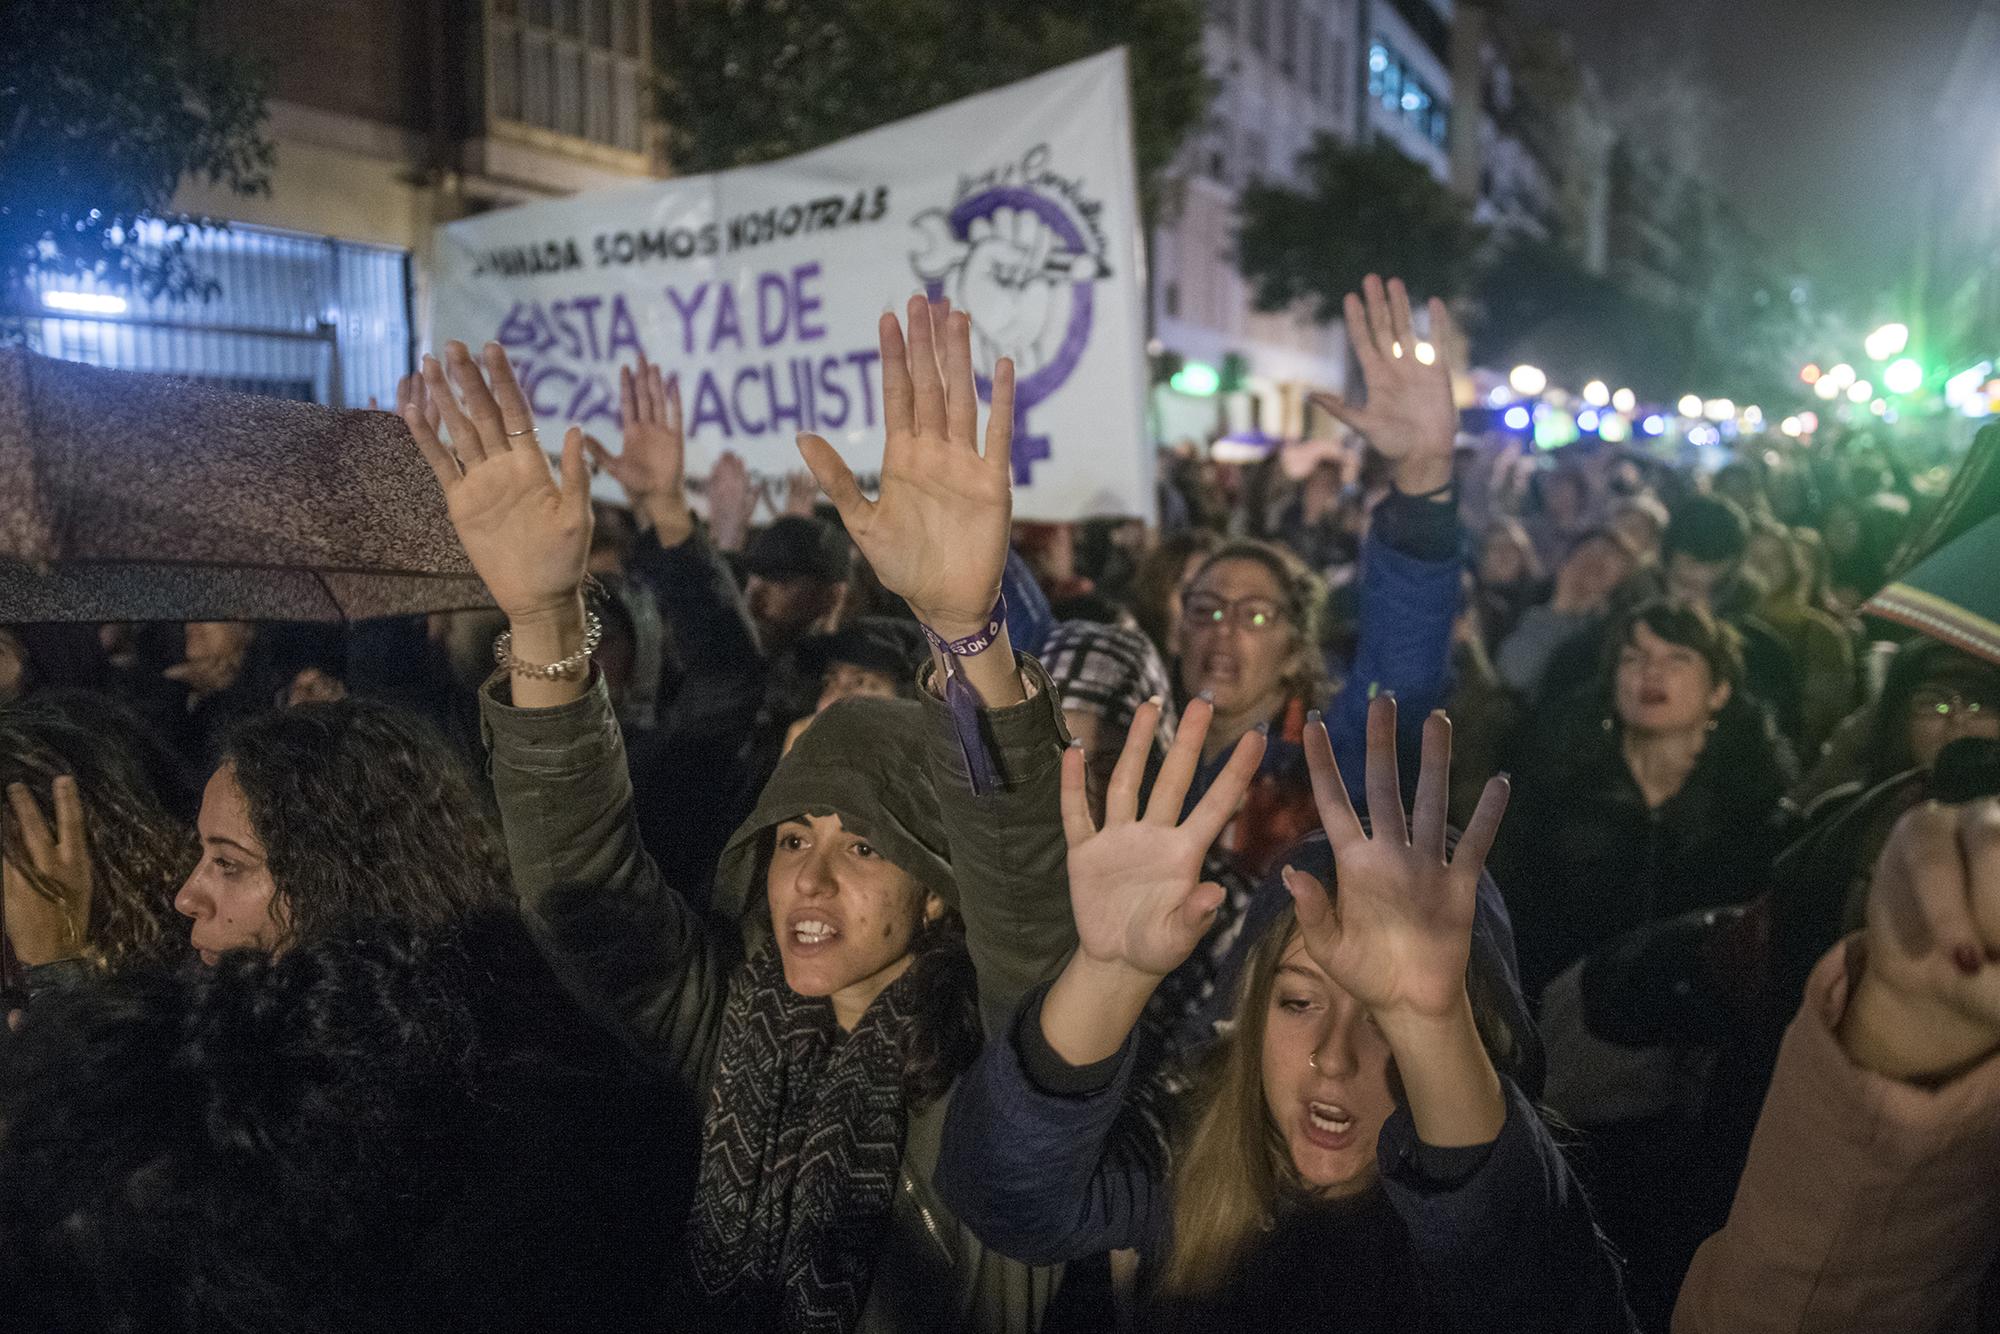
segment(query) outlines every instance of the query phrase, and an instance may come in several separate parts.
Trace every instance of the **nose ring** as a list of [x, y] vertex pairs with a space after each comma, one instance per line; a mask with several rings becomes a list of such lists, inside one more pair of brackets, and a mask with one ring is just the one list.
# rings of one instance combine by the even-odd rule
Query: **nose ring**
[[1319, 1069], [1317, 1061], [1317, 1052], [1309, 1053], [1308, 1063], [1310, 1068], [1316, 1071]]

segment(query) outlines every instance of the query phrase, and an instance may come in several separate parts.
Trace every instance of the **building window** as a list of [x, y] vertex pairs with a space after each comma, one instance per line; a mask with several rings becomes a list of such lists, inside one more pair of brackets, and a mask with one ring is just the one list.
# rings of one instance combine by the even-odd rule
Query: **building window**
[[[98, 281], [37, 274], [24, 285], [25, 306], [0, 310], [0, 341], [17, 340], [45, 356], [111, 368], [170, 375], [240, 392], [359, 408], [371, 399], [393, 404], [398, 379], [412, 369], [410, 258], [401, 250], [232, 222], [228, 228], [197, 227], [185, 239], [187, 258], [221, 285], [212, 300], [178, 300]], [[75, 316], [60, 298], [82, 291], [101, 297], [101, 312]], [[165, 225], [146, 220], [137, 224], [140, 241], [149, 246], [165, 242]]]
[[1449, 130], [1448, 108], [1402, 60], [1391, 48], [1379, 41], [1371, 45], [1369, 56], [1369, 93], [1385, 111], [1402, 120], [1418, 133], [1440, 146], [1445, 145]]
[[488, 60], [491, 115], [493, 119], [518, 123], [631, 153], [645, 152], [648, 41], [645, 0], [490, 0], [488, 15]]

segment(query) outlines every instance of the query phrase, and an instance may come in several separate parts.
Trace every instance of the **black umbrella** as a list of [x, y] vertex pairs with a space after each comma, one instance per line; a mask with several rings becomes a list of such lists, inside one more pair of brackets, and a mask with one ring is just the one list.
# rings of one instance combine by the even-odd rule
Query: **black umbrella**
[[53, 360], [14, 348], [0, 350], [0, 622], [168, 620], [350, 620], [491, 605], [453, 533], [436, 480], [398, 417], [389, 412], [345, 410], [230, 392], [174, 379]]

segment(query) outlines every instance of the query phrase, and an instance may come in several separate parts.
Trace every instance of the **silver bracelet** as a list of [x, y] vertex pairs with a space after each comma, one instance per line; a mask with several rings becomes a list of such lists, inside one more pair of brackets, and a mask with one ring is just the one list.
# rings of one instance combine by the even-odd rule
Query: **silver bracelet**
[[544, 680], [573, 680], [585, 667], [602, 640], [602, 623], [594, 612], [586, 612], [584, 639], [580, 650], [554, 663], [544, 665], [523, 663], [513, 656], [511, 631], [503, 631], [494, 643], [495, 661], [512, 676]]

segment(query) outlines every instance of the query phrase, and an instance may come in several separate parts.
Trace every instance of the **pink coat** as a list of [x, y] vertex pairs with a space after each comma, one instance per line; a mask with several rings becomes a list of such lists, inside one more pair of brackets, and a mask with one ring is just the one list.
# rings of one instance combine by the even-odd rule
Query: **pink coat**
[[2000, 1246], [2000, 1054], [1936, 1090], [1885, 1078], [1855, 1067], [1835, 1036], [1861, 959], [1858, 935], [1835, 947], [1813, 970], [1801, 1010], [1787, 1033], [1727, 1226], [1701, 1246], [1682, 1288], [1673, 1320], [1673, 1334], [1804, 1334], [1893, 1331], [1899, 1334], [1955, 1334], [1980, 1328], [1980, 1289]]

